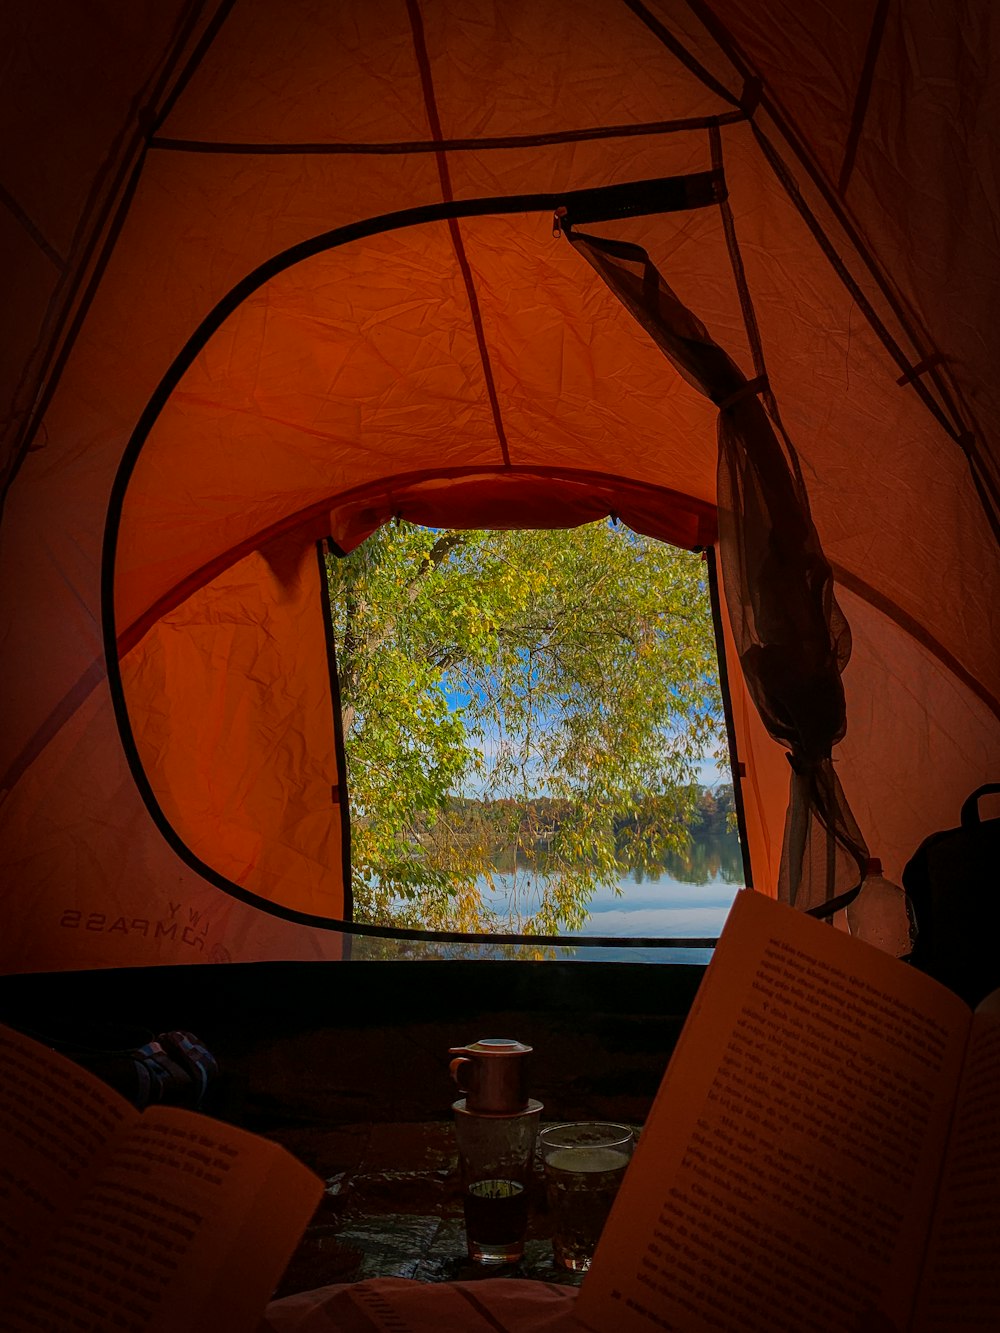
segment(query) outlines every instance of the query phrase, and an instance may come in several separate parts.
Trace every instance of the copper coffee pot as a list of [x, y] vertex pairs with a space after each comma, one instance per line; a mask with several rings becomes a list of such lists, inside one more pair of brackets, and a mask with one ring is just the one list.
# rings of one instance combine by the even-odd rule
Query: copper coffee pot
[[450, 1063], [450, 1072], [460, 1091], [465, 1094], [465, 1109], [473, 1115], [511, 1115], [524, 1111], [528, 1106], [525, 1056], [531, 1053], [532, 1047], [513, 1039], [501, 1038], [483, 1038], [467, 1046], [450, 1048], [449, 1054], [455, 1057]]
[[488, 1265], [511, 1264], [522, 1257], [528, 1217], [529, 1186], [532, 1175], [535, 1144], [542, 1103], [527, 1096], [524, 1058], [533, 1048], [513, 1039], [484, 1038], [465, 1046], [450, 1048], [450, 1073], [463, 1096], [453, 1104], [461, 1173], [469, 1258], [474, 1262]]

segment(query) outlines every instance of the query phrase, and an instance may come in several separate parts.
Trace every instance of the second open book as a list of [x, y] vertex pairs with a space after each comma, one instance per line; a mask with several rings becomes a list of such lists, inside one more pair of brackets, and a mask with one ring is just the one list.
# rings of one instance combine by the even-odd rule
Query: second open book
[[142, 1113], [89, 1072], [31, 1038], [0, 1025], [0, 1329], [5, 1333], [251, 1333], [322, 1194], [323, 1182], [277, 1144], [202, 1114], [170, 1106], [152, 1106]]
[[957, 996], [897, 960], [761, 895], [748, 891], [739, 894], [671, 1061], [579, 1298], [577, 1316], [596, 1330], [770, 1333], [961, 1333], [1000, 1327], [1000, 1008], [995, 994], [973, 1014]]

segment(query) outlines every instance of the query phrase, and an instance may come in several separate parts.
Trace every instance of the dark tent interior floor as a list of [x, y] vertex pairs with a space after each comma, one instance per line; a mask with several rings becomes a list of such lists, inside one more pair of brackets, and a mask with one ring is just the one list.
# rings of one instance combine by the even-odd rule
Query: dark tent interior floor
[[[642, 1126], [704, 971], [702, 966], [543, 962], [408, 961], [404, 962], [235, 964], [0, 977], [0, 1021], [59, 1046], [114, 1044], [112, 1034], [128, 1025], [151, 1034], [180, 1029], [196, 1034], [220, 1064], [202, 1110], [283, 1144], [325, 1181], [325, 1194], [275, 1293], [279, 1297], [335, 1283], [386, 1275], [447, 1282], [497, 1274], [468, 1263], [451, 1107], [458, 1094], [448, 1072], [449, 1048], [488, 1036], [512, 1036], [534, 1047], [528, 1066], [529, 1093], [543, 1102], [542, 1122], [594, 1118]], [[554, 1264], [540, 1169], [536, 1176], [524, 1259], [510, 1274], [576, 1284], [581, 1277]]]

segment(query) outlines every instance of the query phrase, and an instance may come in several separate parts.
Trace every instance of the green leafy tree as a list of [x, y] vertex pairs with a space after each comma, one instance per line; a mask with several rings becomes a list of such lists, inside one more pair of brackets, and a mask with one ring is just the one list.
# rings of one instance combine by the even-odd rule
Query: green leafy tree
[[[653, 870], [667, 852], [683, 850], [698, 798], [697, 766], [709, 753], [721, 757], [723, 745], [714, 638], [703, 565], [697, 557], [604, 521], [568, 531], [434, 531], [396, 522], [381, 529], [349, 557], [328, 562], [352, 811], [352, 861], [356, 919], [463, 931], [513, 929], [530, 934], [580, 928], [595, 889], [616, 883], [623, 865]], [[501, 869], [514, 872], [514, 890], [498, 904]]]

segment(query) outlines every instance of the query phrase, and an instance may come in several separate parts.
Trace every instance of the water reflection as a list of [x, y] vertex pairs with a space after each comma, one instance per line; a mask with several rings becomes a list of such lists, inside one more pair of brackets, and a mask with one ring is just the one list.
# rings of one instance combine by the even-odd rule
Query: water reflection
[[[622, 865], [617, 886], [627, 895], [629, 885], [660, 884], [663, 880], [692, 885], [719, 883], [741, 886], [745, 883], [742, 851], [736, 832], [729, 834], [706, 834], [693, 841], [685, 853], [666, 853], [659, 867], [652, 871], [647, 868]], [[491, 869], [498, 877], [530, 882], [537, 873], [537, 865], [525, 852], [507, 849], [492, 858]]]
[[[736, 833], [729, 835], [708, 835], [692, 844], [685, 854], [667, 854], [664, 858], [664, 868], [669, 876], [680, 882], [699, 885], [720, 880], [724, 883], [743, 886], [744, 880], [744, 868], [741, 847]], [[659, 879], [659, 876], [644, 876], [642, 869], [633, 871], [633, 882], [640, 885], [647, 879]]]
[[[555, 928], [555, 933], [630, 937], [717, 938], [736, 892], [745, 882], [740, 844], [737, 835], [704, 834], [683, 854], [666, 857], [657, 869], [622, 866], [616, 881], [599, 886], [581, 904], [584, 914], [577, 920]], [[489, 877], [481, 876], [476, 884], [485, 908], [494, 914], [495, 930], [520, 933], [523, 921], [540, 911], [544, 894], [552, 889], [527, 857], [497, 857]]]

